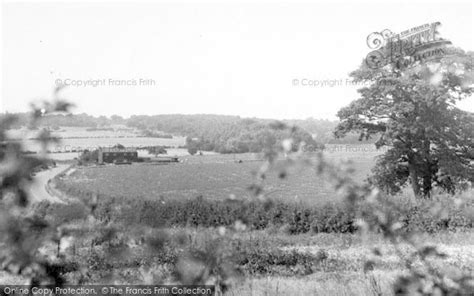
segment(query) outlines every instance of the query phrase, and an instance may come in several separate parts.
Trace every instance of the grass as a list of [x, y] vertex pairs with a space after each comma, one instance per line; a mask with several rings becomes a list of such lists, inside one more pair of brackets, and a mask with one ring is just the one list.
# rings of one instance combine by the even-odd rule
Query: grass
[[[392, 286], [397, 276], [405, 272], [404, 268], [397, 259], [391, 246], [386, 243], [380, 236], [373, 235], [363, 238], [358, 235], [347, 234], [341, 235], [335, 234], [299, 235], [288, 238], [285, 234], [272, 234], [258, 232], [253, 235], [254, 239], [269, 240], [274, 244], [283, 245], [286, 250], [295, 249], [304, 253], [315, 253], [325, 249], [327, 257], [314, 272], [308, 275], [287, 277], [279, 275], [266, 275], [244, 278], [236, 283], [225, 295], [327, 295], [393, 295]], [[442, 261], [437, 259], [432, 261], [433, 266], [440, 270], [459, 268], [466, 274], [474, 275], [474, 253], [473, 249], [474, 241], [474, 233], [470, 231], [457, 233], [420, 234], [419, 241], [429, 245], [441, 243], [440, 250], [448, 255], [447, 259]], [[366, 260], [374, 257], [371, 251], [375, 247], [379, 247], [384, 253], [375, 263], [373, 270], [364, 271], [363, 265]]]
[[364, 296], [393, 295], [391, 289], [396, 273], [388, 274], [385, 272], [380, 272], [369, 275], [362, 274], [355, 272], [350, 272], [342, 274], [338, 272], [319, 272], [307, 277], [299, 278], [273, 277], [268, 277], [248, 279], [235, 286], [224, 294], [228, 296], [250, 295], [255, 296], [275, 296], [292, 295], [296, 296], [319, 295], [357, 295]]
[[[140, 283], [147, 277], [143, 270], [151, 270], [168, 279], [173, 279], [177, 259], [183, 250], [226, 254], [226, 262], [232, 262], [238, 271], [233, 279], [234, 283], [225, 295], [392, 295], [391, 286], [397, 276], [405, 272], [405, 268], [397, 258], [393, 247], [377, 234], [363, 237], [356, 233], [321, 233], [298, 231], [289, 231], [292, 224], [301, 225], [301, 216], [295, 208], [300, 210], [315, 209], [314, 224], [322, 221], [320, 212], [327, 212], [320, 204], [336, 200], [336, 194], [326, 180], [319, 177], [311, 169], [290, 171], [289, 178], [282, 181], [274, 174], [266, 180], [266, 187], [277, 201], [292, 201], [286, 220], [281, 223], [268, 223], [262, 230], [252, 226], [245, 231], [239, 231], [235, 220], [225, 221], [233, 216], [223, 210], [222, 200], [232, 194], [244, 197], [248, 195], [246, 188], [253, 181], [251, 172], [262, 164], [255, 155], [209, 155], [184, 158], [183, 164], [154, 166], [142, 165], [80, 168], [56, 180], [73, 191], [99, 194], [98, 215], [110, 213], [110, 219], [89, 222], [89, 228], [61, 252], [68, 253], [72, 265], [78, 265], [87, 270], [86, 283], [100, 283], [105, 281], [113, 270], [114, 280], [121, 283]], [[411, 226], [421, 225], [427, 232], [418, 234], [419, 243], [436, 244], [449, 256], [445, 261], [433, 260], [433, 267], [437, 269], [461, 268], [464, 273], [473, 275], [474, 257], [474, 233], [470, 227], [456, 227], [463, 224], [464, 217], [449, 219], [454, 223], [450, 233], [437, 227], [447, 221], [432, 221], [430, 213], [424, 213], [422, 206], [413, 212]], [[359, 180], [364, 179], [373, 163], [374, 153], [356, 154], [342, 150], [327, 153], [330, 159], [352, 158], [357, 169], [354, 177]], [[63, 208], [44, 209], [43, 213], [53, 220], [80, 218], [87, 212], [66, 204]], [[164, 243], [157, 237], [166, 232], [167, 243], [159, 251], [149, 252], [149, 248], [140, 242], [150, 242], [150, 237], [143, 239], [144, 234], [151, 235], [153, 245], [160, 245]], [[251, 206], [254, 221], [262, 221], [261, 217], [273, 213], [263, 207], [260, 211]], [[100, 229], [104, 225], [118, 230], [112, 236]], [[203, 196], [205, 203], [198, 206], [192, 202], [196, 196]], [[159, 220], [181, 222], [171, 225], [153, 224]], [[379, 247], [383, 256], [374, 258], [373, 247]], [[369, 258], [375, 262], [369, 271], [364, 265]], [[202, 221], [190, 227], [189, 216], [200, 217], [192, 221]], [[68, 279], [78, 278], [76, 271], [66, 273]], [[127, 215], [120, 216], [115, 211], [128, 208]], [[111, 196], [115, 198], [108, 208], [103, 206]], [[119, 250], [123, 244], [129, 247], [125, 253]], [[328, 219], [336, 224], [344, 219]], [[115, 259], [106, 255], [112, 249]], [[50, 246], [50, 253], [54, 252], [56, 246]]]
[[[247, 154], [245, 155], [213, 155], [186, 157], [183, 164], [160, 165], [134, 164], [130, 166], [118, 166], [86, 167], [78, 168], [73, 174], [63, 177], [61, 182], [72, 188], [87, 188], [92, 192], [114, 196], [147, 199], [169, 198], [174, 199], [187, 199], [202, 196], [207, 199], [220, 200], [225, 199], [232, 195], [238, 198], [250, 198], [247, 188], [254, 182], [253, 172], [257, 171], [263, 163], [257, 155]], [[309, 203], [313, 204], [322, 202], [337, 201], [339, 197], [327, 178], [318, 176], [312, 168], [295, 168], [289, 170], [287, 178], [282, 180], [278, 178], [278, 172], [269, 175], [265, 183], [265, 188], [268, 196], [275, 200]], [[353, 160], [356, 171], [354, 177], [361, 181], [366, 178], [373, 163], [374, 154], [367, 153]], [[328, 156], [334, 159], [339, 159], [350, 156], [350, 153], [340, 152], [328, 153]], [[244, 161], [240, 164], [238, 160]]]
[[[71, 263], [87, 270], [84, 280], [88, 283], [103, 283], [111, 276], [116, 282], [133, 284], [143, 281], [147, 275], [145, 271], [149, 270], [170, 280], [173, 276], [174, 264], [179, 253], [187, 247], [200, 252], [211, 248], [217, 253], [232, 247], [231, 258], [240, 272], [236, 273], [232, 280], [232, 285], [225, 295], [392, 295], [391, 286], [397, 276], [405, 272], [404, 266], [398, 261], [393, 249], [381, 236], [374, 234], [363, 237], [358, 234], [310, 234], [289, 235], [279, 230], [238, 231], [229, 226], [224, 233], [221, 228], [170, 228], [163, 231], [155, 229], [142, 230], [142, 234], [138, 233], [134, 227], [123, 225], [110, 225], [121, 230], [109, 237], [96, 222], [89, 222], [89, 228], [78, 239], [62, 249], [61, 255], [69, 254], [68, 259]], [[440, 249], [449, 256], [444, 260], [434, 258], [432, 262], [435, 268], [444, 270], [455, 267], [460, 268], [466, 274], [474, 275], [474, 231], [464, 232], [442, 232], [435, 234], [420, 234], [419, 241], [424, 244], [440, 244]], [[144, 232], [155, 238], [165, 235], [170, 243], [160, 252], [149, 253], [145, 244], [139, 244], [140, 237]], [[375, 246], [382, 250], [383, 256], [375, 258], [373, 270], [364, 270], [364, 264], [367, 259], [374, 259], [372, 250]], [[116, 250], [122, 241], [130, 246], [127, 252], [115, 252], [115, 258], [105, 255], [106, 250]], [[78, 271], [66, 272], [66, 278], [70, 280], [78, 278]], [[4, 278], [4, 283], [21, 283], [21, 279], [9, 277]], [[56, 247], [51, 245], [41, 252], [55, 254]], [[108, 240], [99, 239], [105, 234]]]

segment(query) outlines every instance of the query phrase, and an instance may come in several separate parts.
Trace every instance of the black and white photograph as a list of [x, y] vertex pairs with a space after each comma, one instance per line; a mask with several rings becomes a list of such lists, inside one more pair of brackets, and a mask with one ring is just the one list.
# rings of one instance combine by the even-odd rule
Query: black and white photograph
[[30, 0], [24, 1], [0, 0], [0, 296], [287, 296], [323, 296], [474, 295], [474, 1], [276, 0], [136, 0]]

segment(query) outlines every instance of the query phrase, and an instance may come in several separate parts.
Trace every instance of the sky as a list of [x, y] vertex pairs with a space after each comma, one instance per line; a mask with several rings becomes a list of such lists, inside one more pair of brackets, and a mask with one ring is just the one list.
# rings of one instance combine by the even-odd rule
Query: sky
[[[348, 74], [357, 68], [370, 50], [365, 41], [371, 32], [389, 29], [394, 32], [400, 32], [426, 23], [441, 22], [440, 35], [466, 50], [473, 50], [473, 1], [458, 2], [406, 1], [348, 1], [292, 2], [249, 1], [123, 2], [107, 1], [103, 2], [87, 1], [81, 2], [3, 1], [1, 7], [1, 111], [16, 112], [27, 111], [30, 101], [51, 98], [54, 87], [59, 84], [67, 85], [60, 95], [77, 105], [73, 112], [108, 116], [116, 114], [126, 117], [135, 114], [219, 114], [281, 119], [301, 119], [309, 117], [334, 120], [338, 110], [357, 98], [356, 86], [350, 85]], [[459, 106], [474, 113], [474, 101], [470, 99]]]

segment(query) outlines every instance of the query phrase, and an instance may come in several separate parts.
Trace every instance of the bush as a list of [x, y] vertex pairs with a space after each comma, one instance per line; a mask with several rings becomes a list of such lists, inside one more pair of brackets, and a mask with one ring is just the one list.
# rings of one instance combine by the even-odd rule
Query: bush
[[[258, 230], [270, 228], [284, 228], [288, 234], [315, 233], [353, 233], [357, 231], [356, 220], [356, 212], [363, 213], [367, 219], [377, 219], [371, 206], [362, 204], [356, 211], [350, 211], [342, 204], [330, 203], [323, 205], [305, 205], [292, 203], [278, 202], [267, 204], [254, 200], [226, 202], [227, 201], [208, 200], [201, 197], [195, 199], [179, 200], [148, 200], [141, 197], [112, 197], [83, 190], [69, 188], [60, 182], [57, 182], [57, 188], [71, 195], [87, 201], [96, 196], [98, 201], [95, 213], [99, 221], [108, 221], [132, 225], [142, 225], [155, 228], [162, 227], [209, 227], [230, 226], [241, 220], [250, 230]], [[457, 209], [451, 201], [445, 200], [441, 208], [445, 213], [440, 217], [425, 209], [431, 208], [431, 201], [416, 201], [398, 200], [396, 208], [390, 210], [391, 219], [402, 224], [405, 231], [415, 230], [430, 233], [448, 230], [449, 231], [468, 229], [473, 227], [473, 220], [461, 209]], [[55, 216], [61, 221], [81, 218], [85, 214], [78, 204], [70, 205], [56, 205], [43, 208], [41, 210]], [[64, 207], [59, 212], [58, 207]]]
[[254, 241], [239, 240], [234, 242], [233, 251], [233, 259], [236, 265], [240, 266], [243, 271], [250, 274], [270, 274], [305, 275], [310, 274], [314, 271], [317, 264], [326, 259], [327, 255], [323, 256], [319, 253], [315, 255], [308, 253], [302, 253], [295, 250], [289, 251], [284, 251], [273, 245], [258, 240]]

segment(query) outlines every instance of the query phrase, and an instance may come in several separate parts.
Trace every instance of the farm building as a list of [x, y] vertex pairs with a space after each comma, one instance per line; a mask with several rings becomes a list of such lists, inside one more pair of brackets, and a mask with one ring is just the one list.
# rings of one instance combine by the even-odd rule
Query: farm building
[[173, 163], [177, 163], [179, 162], [179, 158], [176, 156], [162, 156], [160, 157], [153, 157], [155, 158], [147, 157], [139, 157], [139, 160], [137, 161], [141, 162], [153, 164], [162, 164]]
[[179, 162], [179, 161], [178, 157], [158, 157], [151, 159], [151, 162], [158, 163], [172, 163]]
[[138, 161], [138, 151], [134, 148], [120, 148], [115, 147], [111, 148], [99, 148], [98, 155], [98, 164], [109, 163], [114, 163], [118, 164], [123, 163], [129, 163]]

